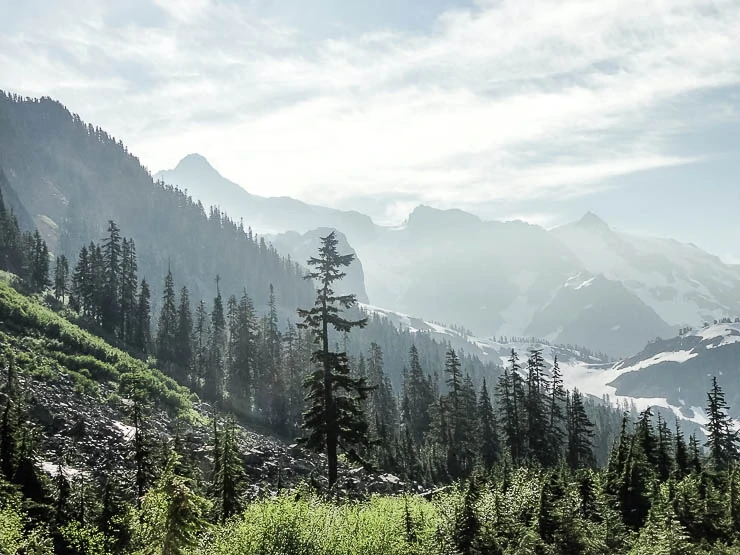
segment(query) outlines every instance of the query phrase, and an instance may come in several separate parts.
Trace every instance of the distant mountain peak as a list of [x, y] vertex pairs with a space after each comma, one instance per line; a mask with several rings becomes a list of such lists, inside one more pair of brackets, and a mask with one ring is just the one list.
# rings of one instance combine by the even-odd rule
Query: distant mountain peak
[[196, 153], [192, 153], [187, 155], [179, 162], [175, 168], [177, 170], [204, 172], [209, 172], [218, 174], [218, 172], [203, 155]]
[[603, 230], [609, 230], [610, 228], [608, 224], [602, 219], [592, 211], [588, 211], [577, 223], [578, 226], [584, 228], [588, 229]]
[[424, 205], [418, 205], [408, 217], [407, 224], [409, 228], [429, 228], [437, 230], [444, 230], [444, 226], [466, 226], [480, 224], [481, 219], [474, 215], [459, 209], [439, 209]]

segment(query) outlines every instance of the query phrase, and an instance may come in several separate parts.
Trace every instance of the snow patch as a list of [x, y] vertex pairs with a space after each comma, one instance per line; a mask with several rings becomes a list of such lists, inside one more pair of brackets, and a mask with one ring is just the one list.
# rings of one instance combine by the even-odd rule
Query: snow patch
[[113, 427], [119, 431], [125, 441], [130, 441], [134, 438], [136, 431], [134, 427], [126, 425], [121, 422], [117, 421], [112, 421]]
[[658, 364], [670, 362], [677, 363], [683, 363], [699, 355], [692, 351], [681, 350], [683, 351], [660, 353], [648, 359], [639, 362], [629, 367], [622, 367], [623, 362], [617, 364], [616, 369], [623, 373], [635, 371], [650, 367]]

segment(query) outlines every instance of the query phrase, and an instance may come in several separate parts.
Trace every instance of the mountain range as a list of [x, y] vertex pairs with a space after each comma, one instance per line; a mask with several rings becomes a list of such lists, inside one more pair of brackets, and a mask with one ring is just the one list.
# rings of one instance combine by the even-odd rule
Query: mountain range
[[488, 362], [508, 368], [512, 350], [517, 352], [522, 368], [522, 375], [526, 375], [526, 360], [532, 350], [541, 350], [547, 373], [551, 374], [556, 357], [566, 387], [599, 398], [603, 398], [627, 410], [640, 411], [650, 407], [668, 417], [681, 419], [691, 427], [704, 425], [706, 420], [704, 409], [712, 375], [726, 385], [726, 399], [735, 418], [740, 418], [740, 390], [734, 386], [740, 377], [740, 320], [707, 325], [697, 329], [684, 329], [680, 335], [666, 339], [654, 340], [636, 354], [616, 361], [582, 346], [558, 344], [534, 337], [478, 337], [463, 328], [447, 326], [402, 313], [370, 305], [361, 305], [365, 312], [386, 319], [400, 329], [427, 336]]
[[591, 212], [578, 221], [551, 230], [519, 221], [486, 221], [460, 210], [443, 210], [418, 205], [400, 227], [385, 227], [374, 224], [370, 218], [359, 213], [336, 210], [282, 197], [270, 198], [255, 196], [219, 174], [201, 155], [190, 154], [175, 169], [156, 174], [157, 178], [185, 188], [197, 199], [220, 206], [232, 216], [245, 218], [256, 230], [268, 233], [297, 232], [288, 242], [275, 237], [275, 245], [284, 254], [299, 255], [293, 245], [311, 241], [298, 239], [301, 233], [315, 233], [314, 228], [333, 228], [341, 231], [362, 267], [364, 287], [355, 279], [353, 285], [372, 304], [441, 321], [465, 325], [479, 335], [513, 335], [542, 337], [554, 342], [580, 344], [619, 358], [640, 351], [649, 340], [673, 337], [680, 328], [740, 315], [740, 267], [730, 265], [694, 246], [667, 239], [634, 236], [617, 231]]

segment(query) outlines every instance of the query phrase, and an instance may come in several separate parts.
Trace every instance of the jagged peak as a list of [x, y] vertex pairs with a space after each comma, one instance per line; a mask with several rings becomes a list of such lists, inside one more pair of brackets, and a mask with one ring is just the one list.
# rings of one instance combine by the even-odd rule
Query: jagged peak
[[592, 211], [588, 211], [576, 224], [580, 227], [590, 229], [609, 230], [610, 228], [608, 224], [596, 214]]

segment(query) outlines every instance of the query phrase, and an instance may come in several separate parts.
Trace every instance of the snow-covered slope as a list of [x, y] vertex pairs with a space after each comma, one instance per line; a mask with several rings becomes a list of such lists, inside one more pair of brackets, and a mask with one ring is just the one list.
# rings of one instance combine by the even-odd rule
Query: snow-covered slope
[[693, 245], [680, 243], [670, 239], [647, 238], [617, 233], [595, 215], [590, 213], [579, 221], [553, 230], [553, 234], [565, 244], [580, 260], [587, 271], [621, 283], [651, 308], [667, 323], [673, 326], [698, 325], [728, 316], [740, 315], [740, 272], [737, 267], [724, 264], [720, 259], [705, 252]]
[[532, 338], [498, 337], [480, 338], [461, 328], [430, 322], [420, 318], [370, 305], [361, 305], [362, 309], [369, 314], [386, 318], [398, 326], [414, 333], [425, 333], [456, 348], [502, 366], [507, 365], [512, 348], [519, 354], [520, 361], [524, 362], [532, 348], [541, 349], [549, 372], [556, 355], [567, 389], [578, 388], [582, 393], [605, 399], [613, 405], [640, 411], [652, 406], [666, 417], [673, 416], [698, 426], [706, 424], [704, 408], [711, 375], [716, 375], [724, 389], [733, 415], [740, 418], [740, 322], [713, 325], [667, 340], [658, 340], [650, 343], [637, 355], [614, 362], [603, 355], [595, 354], [584, 348], [554, 344], [546, 340]]

